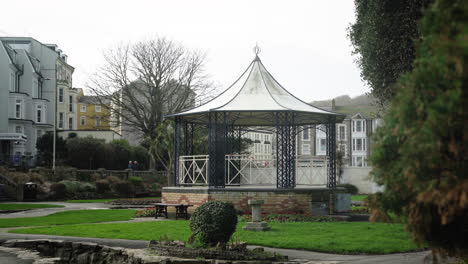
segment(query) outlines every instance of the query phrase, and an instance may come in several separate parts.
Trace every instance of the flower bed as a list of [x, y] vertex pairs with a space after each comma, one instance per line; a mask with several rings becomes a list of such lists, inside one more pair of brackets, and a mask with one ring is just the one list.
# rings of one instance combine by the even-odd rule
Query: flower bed
[[155, 198], [153, 199], [120, 199], [111, 201], [106, 203], [114, 205], [150, 205], [161, 202], [159, 198]]
[[157, 210], [153, 207], [154, 208], [148, 208], [141, 210], [135, 212], [135, 217], [153, 217], [155, 215], [156, 211]]
[[[333, 222], [337, 221], [336, 219], [331, 217], [325, 216], [319, 216], [313, 215], [309, 213], [302, 213], [304, 214], [292, 212], [290, 213], [284, 213], [278, 214], [274, 213], [270, 214], [264, 213], [262, 215], [262, 221], [271, 222]], [[242, 215], [240, 221], [248, 222], [252, 220], [252, 215], [249, 213]]]

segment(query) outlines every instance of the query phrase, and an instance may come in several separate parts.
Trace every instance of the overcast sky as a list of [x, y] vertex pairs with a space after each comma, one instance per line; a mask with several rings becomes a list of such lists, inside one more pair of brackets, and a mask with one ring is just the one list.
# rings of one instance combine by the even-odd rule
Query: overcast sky
[[245, 69], [254, 57], [253, 48], [257, 42], [261, 49], [260, 57], [265, 66], [276, 79], [289, 91], [306, 101], [326, 99], [345, 94], [355, 96], [367, 92], [368, 88], [361, 80], [359, 71], [351, 54], [350, 42], [347, 37], [347, 28], [354, 19], [353, 0], [315, 1], [254, 1], [225, 1], [175, 0], [157, 1], [79, 0], [75, 1], [53, 0], [19, 0], [3, 2], [0, 18], [0, 36], [30, 36], [44, 43], [56, 43], [69, 57], [68, 62], [75, 67], [74, 80], [74, 87], [83, 87], [89, 77], [103, 61], [102, 52], [122, 42], [134, 41], [153, 36], [164, 36], [180, 42], [190, 48], [207, 52], [207, 73], [224, 88], [229, 86]]

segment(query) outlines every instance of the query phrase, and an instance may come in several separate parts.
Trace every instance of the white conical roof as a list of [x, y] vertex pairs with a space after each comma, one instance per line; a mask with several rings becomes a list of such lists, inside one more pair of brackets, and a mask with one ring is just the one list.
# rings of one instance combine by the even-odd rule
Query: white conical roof
[[227, 112], [234, 124], [239, 125], [274, 125], [275, 121], [273, 112], [297, 112], [296, 118], [294, 123], [298, 125], [307, 124], [317, 124], [326, 122], [330, 116], [336, 116], [338, 123], [342, 120], [343, 116], [336, 113], [318, 108], [306, 103], [294, 96], [281, 86], [266, 69], [257, 55], [245, 72], [227, 89], [222, 93], [207, 103], [180, 113], [169, 115], [168, 117], [180, 116], [190, 122], [203, 123], [207, 120], [208, 112]]

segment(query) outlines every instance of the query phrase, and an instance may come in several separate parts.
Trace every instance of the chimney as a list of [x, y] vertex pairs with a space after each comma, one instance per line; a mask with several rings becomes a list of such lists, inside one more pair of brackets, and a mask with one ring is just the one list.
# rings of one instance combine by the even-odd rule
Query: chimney
[[331, 104], [331, 110], [334, 111], [336, 110], [335, 99], [332, 99]]

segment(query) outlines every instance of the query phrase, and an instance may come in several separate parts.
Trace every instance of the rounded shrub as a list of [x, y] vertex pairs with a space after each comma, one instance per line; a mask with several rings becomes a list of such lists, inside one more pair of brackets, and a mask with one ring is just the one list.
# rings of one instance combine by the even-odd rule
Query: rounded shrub
[[62, 199], [66, 197], [66, 188], [65, 184], [61, 183], [55, 183], [50, 186], [50, 190], [53, 197], [58, 199]]
[[340, 184], [336, 186], [339, 187], [345, 188], [347, 194], [348, 193], [349, 193], [353, 195], [358, 194], [358, 189], [355, 185], [351, 184]]
[[102, 194], [108, 191], [110, 191], [110, 186], [109, 181], [108, 181], [104, 179], [102, 180], [97, 180], [95, 184], [96, 188], [96, 192], [100, 194]]
[[193, 233], [192, 238], [196, 238], [204, 247], [215, 246], [219, 243], [227, 243], [234, 232], [235, 232], [237, 223], [237, 217], [235, 207], [230, 203], [215, 201], [209, 201], [196, 209], [190, 219], [190, 227]]
[[143, 184], [143, 179], [141, 177], [135, 176], [131, 176], [133, 177], [129, 177], [128, 181], [135, 185], [136, 186], [142, 186]]
[[121, 197], [134, 197], [135, 195], [135, 188], [133, 184], [129, 182], [119, 182], [114, 185], [114, 189], [117, 194]]

